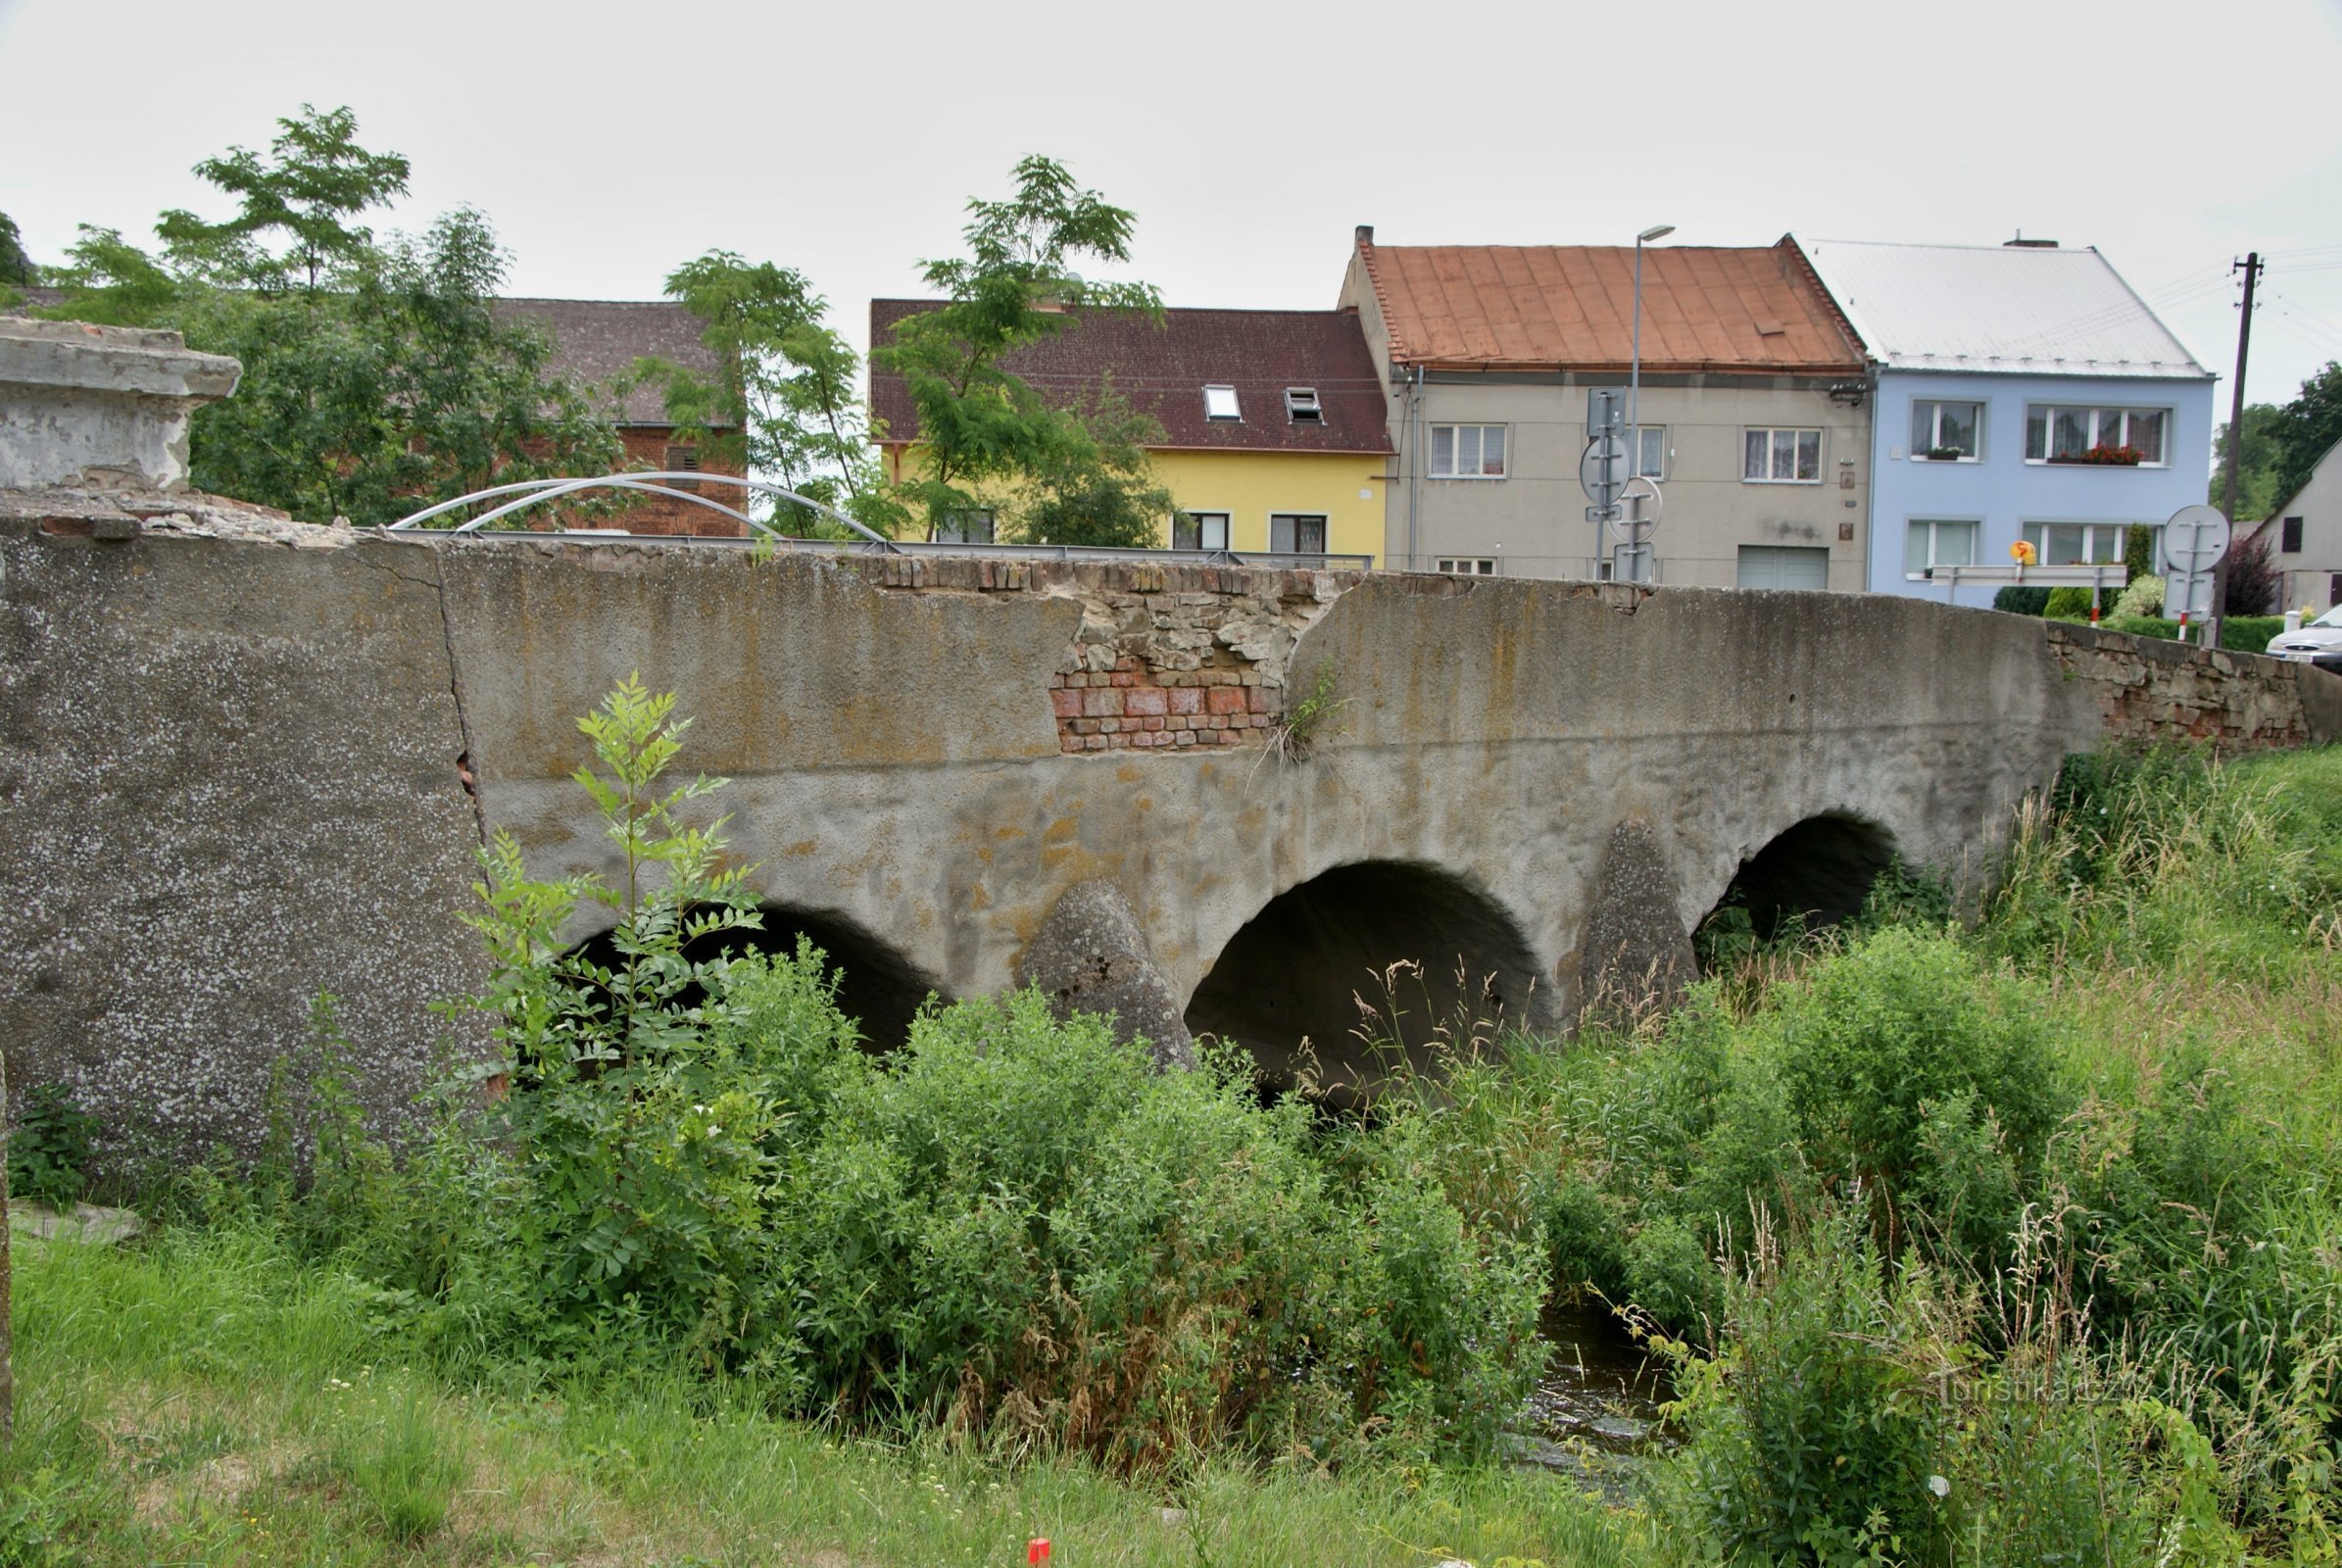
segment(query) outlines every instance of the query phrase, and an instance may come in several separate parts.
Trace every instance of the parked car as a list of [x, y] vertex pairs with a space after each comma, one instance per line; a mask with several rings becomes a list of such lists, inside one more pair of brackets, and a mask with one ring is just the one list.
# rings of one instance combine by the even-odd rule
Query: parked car
[[2269, 641], [2266, 651], [2269, 656], [2298, 662], [2318, 662], [2317, 655], [2328, 652], [2342, 652], [2342, 605], [2337, 605], [2316, 619], [2300, 626], [2298, 630], [2280, 633]]

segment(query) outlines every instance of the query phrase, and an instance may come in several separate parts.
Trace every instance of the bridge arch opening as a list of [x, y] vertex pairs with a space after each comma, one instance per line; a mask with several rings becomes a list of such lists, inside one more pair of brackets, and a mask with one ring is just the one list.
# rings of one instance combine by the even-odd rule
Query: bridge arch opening
[[[840, 911], [770, 903], [761, 906], [762, 928], [720, 933], [701, 938], [686, 949], [692, 957], [703, 960], [724, 950], [794, 956], [801, 935], [822, 951], [828, 967], [840, 975], [837, 1000], [841, 1011], [855, 1021], [867, 1050], [887, 1054], [906, 1045], [912, 1018], [931, 994], [948, 997], [943, 986], [894, 946]], [[608, 931], [579, 944], [602, 962], [613, 961], [616, 956]]]
[[1521, 931], [1498, 904], [1464, 878], [1435, 866], [1402, 861], [1366, 861], [1338, 866], [1276, 897], [1235, 934], [1190, 1001], [1184, 1017], [1191, 1031], [1240, 1043], [1251, 1053], [1270, 1093], [1304, 1087], [1333, 1103], [1361, 1103], [1398, 1065], [1397, 1050], [1416, 1070], [1438, 1071], [1442, 1051], [1468, 1043], [1474, 1025], [1526, 1020], [1538, 969]]
[[[1895, 840], [1883, 827], [1849, 813], [1830, 812], [1807, 817], [1787, 828], [1743, 862], [1701, 928], [1711, 934], [1725, 921], [1739, 929], [1733, 910], [1745, 913], [1745, 936], [1764, 942], [1829, 929], [1860, 913], [1878, 878], [1899, 862]], [[1701, 943], [1703, 960], [1722, 944]]]

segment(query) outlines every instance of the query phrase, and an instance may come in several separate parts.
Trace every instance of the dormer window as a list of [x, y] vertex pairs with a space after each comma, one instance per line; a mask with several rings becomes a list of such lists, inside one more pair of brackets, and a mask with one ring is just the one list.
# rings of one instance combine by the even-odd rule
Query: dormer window
[[1236, 388], [1231, 385], [1207, 385], [1202, 388], [1207, 420], [1216, 421], [1241, 422], [1242, 416]]
[[1286, 409], [1291, 422], [1323, 423], [1323, 412], [1315, 388], [1292, 387], [1285, 390]]

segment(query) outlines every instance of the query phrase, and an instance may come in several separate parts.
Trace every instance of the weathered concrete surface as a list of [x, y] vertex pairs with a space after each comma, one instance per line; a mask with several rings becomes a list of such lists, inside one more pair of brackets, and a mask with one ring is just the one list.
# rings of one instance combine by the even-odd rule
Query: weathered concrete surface
[[1016, 964], [1015, 983], [1039, 988], [1061, 1018], [1077, 1011], [1113, 1016], [1120, 1038], [1147, 1041], [1157, 1063], [1170, 1069], [1194, 1066], [1193, 1039], [1182, 1015], [1182, 1004], [1154, 965], [1144, 932], [1121, 890], [1106, 881], [1088, 881], [1067, 890]]
[[300, 1049], [311, 998], [335, 992], [375, 1104], [402, 1109], [445, 1025], [425, 1009], [432, 1000], [478, 988], [482, 964], [459, 924], [479, 826], [455, 770], [461, 747], [432, 552], [372, 541], [320, 550], [153, 536], [111, 542], [70, 529], [49, 534], [27, 519], [0, 519], [0, 840], [9, 850], [0, 916], [0, 1028], [13, 1084], [63, 1078], [117, 1140], [156, 1134], [184, 1148], [252, 1139], [270, 1058]]
[[1650, 1005], [1671, 1006], [1698, 974], [1689, 931], [1681, 918], [1678, 891], [1649, 821], [1636, 818], [1620, 822], [1613, 830], [1589, 902], [1582, 961], [1582, 1007], [1611, 1006], [1630, 1013]]
[[[1971, 879], [1989, 864], [2018, 800], [2106, 732], [2096, 674], [2067, 668], [2042, 622], [1898, 599], [1188, 567], [790, 557], [643, 543], [325, 538], [312, 551], [256, 542], [264, 527], [132, 515], [113, 542], [24, 501], [0, 506], [0, 834], [17, 847], [0, 914], [0, 1035], [23, 1081], [69, 1077], [100, 1113], [199, 1142], [250, 1132], [268, 1059], [299, 1046], [308, 997], [333, 989], [382, 1105], [399, 1102], [443, 1025], [424, 1008], [478, 982], [476, 942], [459, 920], [478, 836], [509, 827], [542, 872], [610, 866], [610, 847], [567, 776], [587, 756], [573, 720], [633, 670], [694, 716], [685, 765], [727, 776], [732, 841], [774, 923], [852, 950], [848, 970], [889, 976], [856, 1009], [901, 1019], [928, 989], [979, 995], [1047, 969], [1046, 929], [1071, 888], [1114, 889], [1182, 1021], [1247, 1041], [1273, 1070], [1348, 1049], [1363, 1001], [1422, 1051], [1494, 1013], [1539, 1025], [1571, 1017], [1607, 946], [1672, 952], [1748, 861], [1813, 818], [1859, 825], [1865, 841]], [[1298, 764], [1258, 744], [1323, 667], [1342, 702]], [[2269, 734], [2307, 732], [2297, 672], [2251, 660], [2225, 678], [2287, 710]], [[1152, 701], [1067, 730], [1065, 693], [1151, 691]], [[1813, 894], [1779, 866], [1782, 907], [1823, 906], [1847, 857], [1817, 855]], [[1223, 736], [1143, 747], [1138, 735]]]
[[197, 406], [231, 393], [242, 369], [235, 360], [188, 351], [177, 332], [0, 317], [0, 491], [98, 482], [119, 486], [175, 489], [187, 476], [189, 416]]

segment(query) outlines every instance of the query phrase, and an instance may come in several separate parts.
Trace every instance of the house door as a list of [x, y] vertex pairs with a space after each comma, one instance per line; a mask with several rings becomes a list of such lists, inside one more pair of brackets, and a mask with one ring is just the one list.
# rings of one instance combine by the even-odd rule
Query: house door
[[1753, 546], [1743, 545], [1738, 548], [1736, 586], [1747, 588], [1823, 590], [1828, 588], [1829, 550], [1823, 548]]

